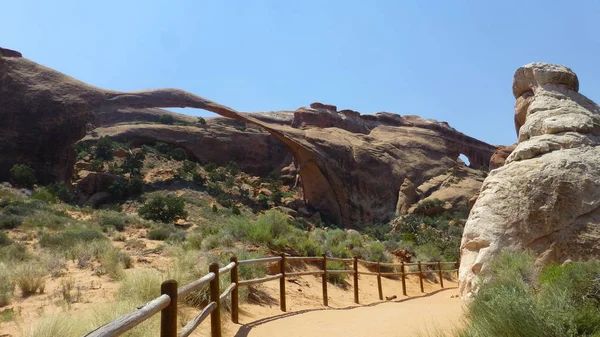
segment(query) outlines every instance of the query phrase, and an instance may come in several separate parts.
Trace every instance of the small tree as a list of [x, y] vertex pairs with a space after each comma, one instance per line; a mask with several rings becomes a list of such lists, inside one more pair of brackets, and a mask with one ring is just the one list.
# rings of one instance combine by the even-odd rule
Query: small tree
[[185, 160], [187, 157], [185, 150], [181, 148], [174, 148], [170, 153], [170, 157], [171, 155], [172, 159], [179, 161]]
[[32, 188], [36, 182], [36, 178], [35, 171], [27, 165], [21, 164], [15, 164], [10, 170], [10, 180], [12, 184], [21, 187], [28, 188]]
[[134, 153], [128, 152], [122, 165], [121, 168], [125, 173], [129, 173], [131, 177], [139, 176], [143, 167], [144, 163], [143, 162], [145, 158], [145, 154], [142, 152], [136, 152]]
[[112, 149], [113, 151], [114, 145], [112, 139], [108, 136], [102, 136], [98, 141], [96, 146], [96, 150], [95, 152], [96, 158], [106, 160], [112, 160], [113, 156]]
[[203, 125], [205, 125], [207, 123], [205, 119], [202, 117], [198, 117], [198, 124]]
[[185, 203], [180, 197], [156, 196], [151, 202], [143, 206], [138, 210], [138, 214], [145, 219], [163, 222], [165, 223], [172, 222], [178, 219], [186, 219], [188, 214], [184, 209]]
[[165, 124], [170, 125], [174, 123], [174, 119], [172, 115], [166, 114], [162, 114], [159, 119], [159, 121], [161, 124]]

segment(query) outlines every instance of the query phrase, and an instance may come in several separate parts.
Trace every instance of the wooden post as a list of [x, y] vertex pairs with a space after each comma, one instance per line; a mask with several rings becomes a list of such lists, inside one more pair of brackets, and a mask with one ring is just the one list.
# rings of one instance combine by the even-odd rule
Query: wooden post
[[419, 278], [420, 284], [420, 288], [422, 293], [424, 293], [423, 279], [422, 268], [421, 261], [418, 261]]
[[219, 265], [216, 263], [214, 263], [209, 265], [209, 272], [215, 273], [215, 278], [210, 281], [210, 301], [216, 303], [216, 307], [211, 314], [211, 337], [222, 337], [221, 328], [221, 315], [220, 308], [221, 310], [220, 297], [220, 290], [219, 269]]
[[442, 271], [441, 267], [441, 263], [439, 260], [437, 263], [438, 271], [440, 282], [441, 287], [442, 289], [444, 288], [443, 279]]
[[459, 263], [457, 260], [455, 263], [456, 274], [457, 280], [459, 277]]
[[405, 266], [404, 262], [401, 263], [402, 279], [402, 287], [403, 295], [406, 296], [407, 296], [406, 287], [406, 282]]
[[324, 306], [328, 306], [328, 302], [327, 285], [327, 259], [325, 254], [323, 254], [323, 267], [322, 284], [323, 300], [323, 304]]
[[359, 293], [358, 274], [358, 256], [354, 256], [353, 263], [354, 277], [354, 300], [356, 304], [359, 304]]
[[378, 262], [377, 265], [377, 280], [378, 288], [379, 300], [383, 300], [383, 297], [382, 286], [380, 262]]
[[236, 256], [232, 256], [230, 261], [235, 263], [235, 264], [231, 271], [231, 282], [236, 284], [236, 286], [233, 290], [231, 294], [231, 318], [233, 323], [239, 323], [239, 292], [238, 290], [239, 286], [238, 261]]
[[177, 298], [178, 288], [177, 281], [173, 280], [166, 280], [161, 285], [161, 294], [165, 294], [170, 297], [170, 301], [169, 305], [165, 308], [161, 310], [161, 328], [160, 337], [177, 337], [177, 304], [178, 296]]
[[286, 308], [285, 279], [285, 253], [281, 253], [280, 268], [280, 272], [282, 275], [280, 279], [280, 307], [281, 311], [286, 312]]

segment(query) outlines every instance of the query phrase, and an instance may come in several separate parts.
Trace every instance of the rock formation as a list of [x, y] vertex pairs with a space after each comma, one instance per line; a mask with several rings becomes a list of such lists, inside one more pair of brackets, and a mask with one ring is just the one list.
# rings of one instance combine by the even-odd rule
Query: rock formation
[[[407, 178], [417, 186], [459, 165], [458, 158], [461, 153], [467, 156], [473, 168], [486, 170], [495, 147], [462, 134], [445, 123], [413, 116], [402, 116], [385, 112], [367, 116], [351, 110], [337, 111], [337, 107], [318, 103], [309, 108], [271, 113], [242, 113], [190, 93], [175, 89], [163, 89], [135, 92], [115, 92], [94, 87], [21, 57], [4, 57], [4, 50], [0, 60], [0, 117], [2, 121], [0, 128], [0, 180], [6, 180], [11, 166], [17, 163], [27, 163], [36, 170], [40, 183], [70, 179], [75, 161], [73, 144], [85, 136], [87, 128], [96, 124], [103, 125], [160, 114], [160, 110], [149, 111], [144, 109], [166, 107], [188, 107], [204, 109], [234, 120], [238, 123], [257, 126], [282, 143], [292, 156], [298, 168], [306, 201], [330, 221], [346, 226], [360, 226], [387, 219], [394, 214], [401, 183]], [[218, 139], [219, 135], [196, 134], [191, 127], [159, 126], [146, 127], [141, 125], [125, 130], [112, 129], [113, 135], [130, 135], [133, 139], [179, 140], [187, 150], [200, 156], [210, 155], [196, 148], [209, 138]], [[271, 151], [278, 148], [264, 136], [253, 153], [262, 158], [285, 156], [282, 152], [257, 154], [260, 151]], [[222, 146], [223, 151], [247, 150], [246, 144], [233, 144]], [[248, 141], [243, 133], [235, 136], [237, 142]], [[186, 131], [196, 135], [183, 136]]]
[[515, 110], [515, 119], [519, 143], [506, 160], [506, 164], [492, 171], [485, 180], [465, 227], [461, 246], [460, 291], [463, 298], [469, 297], [477, 287], [477, 276], [501, 250], [532, 249], [537, 255], [537, 264], [597, 257], [600, 251], [600, 146], [600, 107], [578, 92], [579, 86], [575, 73], [563, 66], [539, 63], [534, 63], [519, 68], [514, 75], [513, 92], [516, 99]]

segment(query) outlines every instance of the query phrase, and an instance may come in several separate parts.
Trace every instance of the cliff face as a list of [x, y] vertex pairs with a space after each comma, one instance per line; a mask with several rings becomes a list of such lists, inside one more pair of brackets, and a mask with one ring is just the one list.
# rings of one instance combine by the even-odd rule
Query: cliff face
[[504, 165], [492, 171], [483, 183], [480, 195], [473, 208], [466, 224], [461, 245], [460, 290], [463, 297], [468, 297], [477, 290], [478, 274], [487, 267], [488, 263], [503, 250], [531, 249], [538, 255], [537, 263], [541, 265], [552, 262], [596, 258], [600, 252], [600, 166], [600, 107], [578, 92], [579, 84], [576, 75], [568, 67], [539, 63], [533, 63], [520, 68], [515, 73], [513, 87], [515, 98], [515, 119], [519, 142], [507, 159]]
[[[86, 128], [103, 127], [95, 130], [97, 135], [107, 134], [139, 142], [162, 141], [177, 144], [202, 161], [226, 162], [233, 160], [241, 162], [243, 167], [258, 173], [285, 166], [291, 162], [290, 153], [298, 168], [306, 201], [331, 221], [347, 226], [358, 226], [384, 220], [395, 213], [400, 187], [406, 178], [417, 186], [462, 165], [457, 159], [461, 153], [468, 157], [473, 168], [486, 169], [495, 147], [462, 134], [444, 123], [412, 116], [402, 116], [390, 113], [366, 115], [350, 110], [339, 110], [332, 105], [314, 104], [309, 108], [271, 113], [242, 113], [192, 94], [176, 89], [164, 89], [123, 93], [96, 88], [23, 58], [1, 56], [0, 61], [0, 97], [4, 103], [0, 108], [0, 114], [3, 122], [0, 126], [0, 179], [8, 179], [8, 170], [14, 163], [26, 163], [35, 168], [41, 182], [70, 179], [74, 161], [73, 144], [85, 136]], [[206, 126], [118, 125], [139, 119], [154, 120], [166, 112], [159, 107], [190, 107], [208, 110], [233, 120], [210, 121]], [[194, 117], [178, 115], [175, 119], [193, 124]]]

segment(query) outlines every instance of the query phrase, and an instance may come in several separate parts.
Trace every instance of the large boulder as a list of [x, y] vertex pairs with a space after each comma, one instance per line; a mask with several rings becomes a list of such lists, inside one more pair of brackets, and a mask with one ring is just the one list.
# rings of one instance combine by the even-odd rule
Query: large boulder
[[466, 299], [477, 290], [478, 274], [486, 268], [489, 262], [503, 250], [530, 249], [536, 253], [538, 265], [554, 262], [560, 263], [570, 260], [596, 258], [600, 252], [600, 140], [600, 107], [586, 97], [578, 93], [578, 80], [574, 73], [567, 67], [540, 63], [533, 63], [518, 69], [515, 74], [513, 88], [516, 100], [515, 113], [523, 123], [518, 126], [519, 143], [506, 160], [505, 165], [492, 171], [485, 180], [465, 227], [461, 245], [460, 293]]

